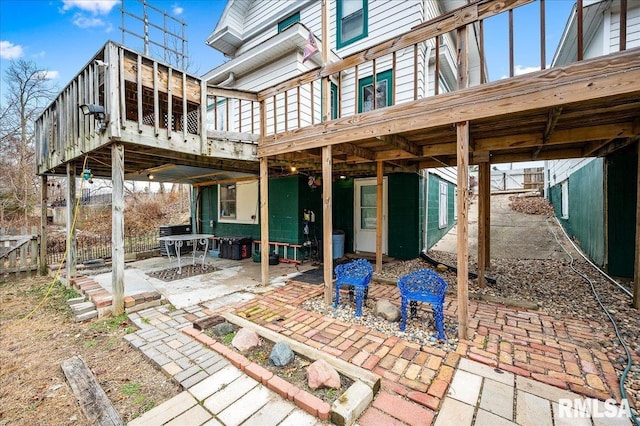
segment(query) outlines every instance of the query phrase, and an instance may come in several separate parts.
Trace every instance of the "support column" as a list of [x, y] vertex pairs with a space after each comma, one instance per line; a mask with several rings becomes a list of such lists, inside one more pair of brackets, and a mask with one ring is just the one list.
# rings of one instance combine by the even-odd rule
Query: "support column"
[[324, 290], [324, 303], [328, 305], [332, 303], [333, 285], [333, 262], [332, 239], [332, 230], [333, 226], [332, 221], [332, 147], [331, 145], [322, 147], [322, 169], [323, 175], [322, 179], [323, 199], [323, 270], [325, 287]]
[[383, 230], [383, 167], [384, 161], [377, 161], [377, 176], [376, 187], [377, 191], [376, 196], [376, 267], [375, 269], [377, 273], [382, 273], [382, 252]]
[[485, 269], [488, 264], [488, 252], [487, 248], [490, 240], [490, 185], [486, 184], [491, 182], [485, 177], [490, 176], [490, 162], [483, 162], [479, 164], [479, 177], [478, 206], [478, 283], [481, 288], [485, 287]]
[[75, 215], [74, 215], [76, 204], [76, 173], [75, 164], [67, 163], [66, 170], [67, 174], [66, 215], [67, 236], [66, 243], [66, 249], [67, 253], [66, 260], [66, 273], [67, 283], [71, 285], [71, 279], [75, 277], [76, 273], [76, 264], [77, 260], [76, 251], [76, 233], [74, 219]]
[[458, 309], [458, 333], [459, 339], [467, 339], [468, 309], [468, 173], [469, 151], [469, 122], [465, 122], [456, 124], [457, 130], [457, 210], [458, 214], [457, 227], [457, 287]]
[[46, 276], [48, 272], [48, 268], [46, 256], [47, 252], [47, 216], [48, 194], [48, 177], [45, 175], [41, 175], [41, 222], [40, 237], [39, 260], [39, 275]]
[[636, 178], [637, 197], [636, 204], [636, 233], [635, 256], [634, 272], [633, 305], [636, 309], [640, 309], [640, 141], [637, 145], [638, 167]]
[[261, 285], [266, 286], [269, 284], [269, 222], [268, 199], [268, 157], [261, 157], [260, 160], [260, 207], [261, 251]]
[[124, 245], [124, 145], [120, 143], [116, 143], [111, 146], [112, 166], [112, 270], [112, 282], [113, 294], [112, 309], [115, 317], [124, 313], [124, 270], [125, 266]]

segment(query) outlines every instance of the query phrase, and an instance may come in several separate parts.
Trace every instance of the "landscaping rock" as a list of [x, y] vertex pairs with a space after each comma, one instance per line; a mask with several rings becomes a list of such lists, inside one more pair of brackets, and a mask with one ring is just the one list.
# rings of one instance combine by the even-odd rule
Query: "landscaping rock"
[[232, 341], [232, 345], [237, 349], [242, 352], [247, 351], [255, 347], [260, 345], [260, 339], [258, 335], [255, 331], [244, 328], [241, 328], [234, 337]]
[[338, 372], [325, 361], [320, 359], [310, 365], [307, 370], [308, 384], [311, 389], [317, 389], [323, 387], [336, 389], [340, 389], [341, 385], [340, 378]]
[[279, 342], [274, 345], [268, 360], [276, 366], [280, 367], [285, 366], [289, 364], [294, 360], [295, 354], [291, 349], [289, 345], [283, 342]]
[[220, 337], [232, 333], [234, 330], [233, 325], [227, 322], [223, 322], [223, 323], [218, 324], [213, 327], [213, 331], [215, 335]]
[[385, 299], [379, 299], [376, 303], [374, 315], [381, 317], [388, 321], [393, 322], [399, 321], [401, 317], [401, 313], [400, 309], [389, 301]]

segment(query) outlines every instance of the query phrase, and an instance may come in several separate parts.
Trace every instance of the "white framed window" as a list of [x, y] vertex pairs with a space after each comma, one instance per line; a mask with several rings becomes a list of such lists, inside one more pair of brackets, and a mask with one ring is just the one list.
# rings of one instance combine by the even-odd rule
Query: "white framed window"
[[441, 181], [439, 184], [439, 228], [445, 228], [448, 224], [448, 186], [446, 182]]
[[257, 223], [259, 201], [258, 180], [244, 181], [232, 183], [218, 184], [218, 214], [219, 222], [226, 223], [246, 223], [250, 224]]
[[569, 217], [569, 191], [568, 180], [565, 180], [561, 185], [561, 212], [562, 218], [566, 218], [565, 219]]

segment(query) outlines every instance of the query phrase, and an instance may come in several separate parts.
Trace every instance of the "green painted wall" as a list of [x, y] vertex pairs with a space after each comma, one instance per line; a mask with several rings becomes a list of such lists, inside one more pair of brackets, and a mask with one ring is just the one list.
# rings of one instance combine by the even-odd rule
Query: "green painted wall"
[[608, 157], [606, 161], [607, 178], [608, 234], [608, 269], [609, 274], [620, 277], [633, 277], [634, 273], [636, 226], [636, 210], [637, 190], [636, 186], [638, 169], [636, 146], [632, 146], [624, 151]]
[[333, 218], [333, 228], [345, 231], [345, 245], [344, 247], [345, 253], [353, 252], [354, 222], [354, 179], [338, 179], [333, 184], [333, 206], [332, 210]]
[[388, 175], [388, 256], [399, 259], [412, 259], [418, 257], [421, 250], [421, 240], [422, 228], [420, 218], [420, 176], [416, 174], [397, 173]]
[[603, 266], [604, 262], [605, 243], [604, 228], [604, 160], [599, 157], [569, 176], [569, 217], [565, 219], [561, 217], [561, 185], [557, 185], [551, 188], [550, 199], [554, 206], [555, 213], [569, 235], [575, 238], [581, 248], [591, 259], [596, 264]]
[[[456, 185], [442, 179], [438, 176], [433, 174], [428, 174], [428, 194], [427, 215], [428, 219], [427, 226], [427, 248], [431, 248], [436, 243], [456, 224], [455, 210], [455, 193]], [[446, 227], [440, 228], [439, 224], [439, 187], [441, 181], [447, 183], [447, 201], [448, 221]]]

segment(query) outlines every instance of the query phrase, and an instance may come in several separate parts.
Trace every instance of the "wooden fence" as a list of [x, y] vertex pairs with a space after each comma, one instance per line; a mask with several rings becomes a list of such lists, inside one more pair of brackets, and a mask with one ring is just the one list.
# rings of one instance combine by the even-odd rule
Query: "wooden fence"
[[[27, 228], [17, 229], [10, 229], [0, 228], [0, 279], [15, 279], [30, 275], [37, 271], [40, 246], [40, 237], [36, 226], [29, 231]], [[83, 263], [91, 260], [111, 258], [112, 248], [110, 236], [83, 236], [77, 238], [77, 263]], [[125, 237], [125, 254], [147, 252], [160, 249], [158, 231], [144, 236]], [[47, 254], [46, 261], [48, 265], [62, 262], [66, 248], [66, 238], [53, 238], [47, 242]]]
[[[77, 263], [81, 263], [92, 260], [103, 259], [110, 259], [112, 254], [112, 243], [111, 236], [87, 236], [83, 235], [77, 237], [77, 244], [76, 249]], [[158, 232], [142, 236], [125, 236], [125, 254], [146, 252], [159, 249]], [[62, 262], [66, 247], [66, 239], [52, 239], [47, 242], [47, 264], [52, 264]]]
[[0, 279], [11, 278], [19, 278], [33, 274], [38, 268], [39, 242], [39, 236], [37, 232], [37, 228], [33, 227], [29, 233], [28, 228], [24, 228], [17, 230], [11, 230], [11, 235], [6, 235], [7, 230], [0, 228]]

